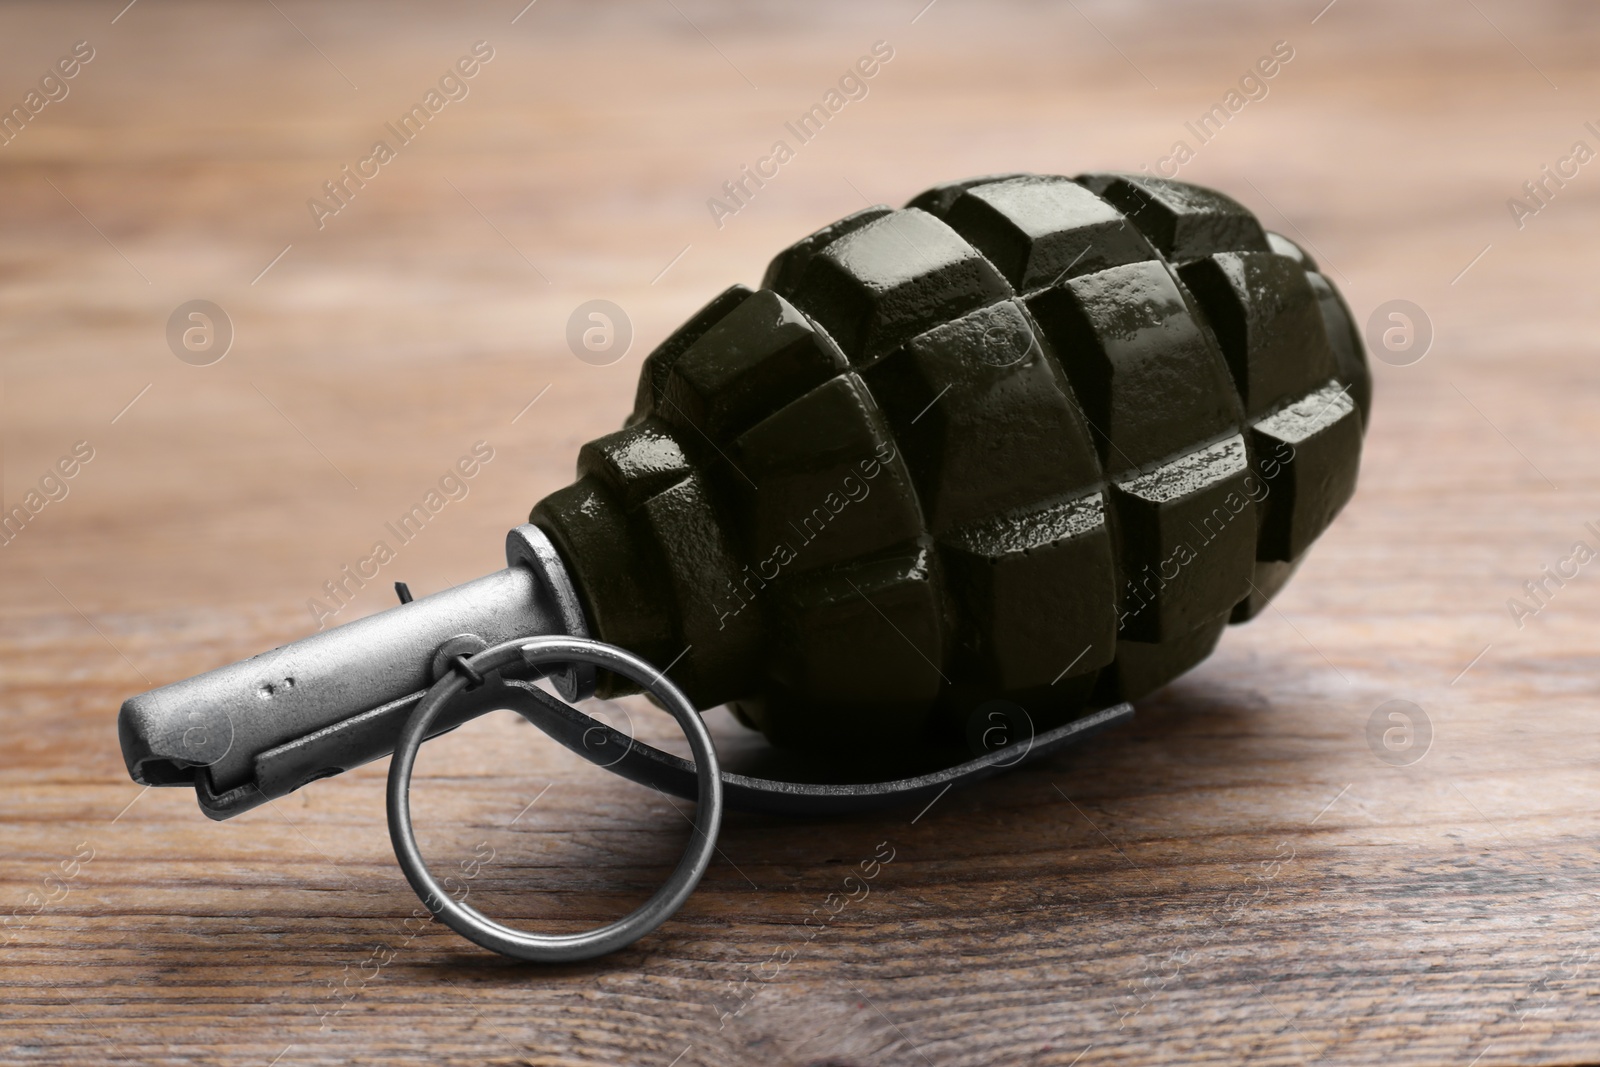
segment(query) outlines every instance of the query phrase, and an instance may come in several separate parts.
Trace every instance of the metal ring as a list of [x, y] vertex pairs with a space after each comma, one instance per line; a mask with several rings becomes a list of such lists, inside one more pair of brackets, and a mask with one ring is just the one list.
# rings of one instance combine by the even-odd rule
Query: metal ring
[[459, 934], [482, 946], [511, 957], [538, 962], [566, 962], [593, 958], [633, 943], [672, 916], [695, 888], [710, 862], [724, 809], [720, 770], [710, 735], [694, 706], [663, 674], [646, 661], [616, 646], [578, 637], [542, 637], [504, 642], [470, 657], [471, 666], [484, 675], [514, 663], [531, 667], [574, 661], [613, 671], [635, 682], [659, 699], [685, 732], [693, 757], [698, 787], [697, 808], [690, 845], [667, 881], [639, 909], [609, 925], [575, 935], [536, 935], [510, 928], [451, 898], [429, 872], [418, 847], [411, 818], [409, 796], [414, 763], [421, 744], [443, 709], [469, 682], [460, 671], [451, 671], [440, 678], [411, 712], [393, 755], [388, 776], [387, 806], [390, 835], [398, 862], [414, 890], [432, 913]]

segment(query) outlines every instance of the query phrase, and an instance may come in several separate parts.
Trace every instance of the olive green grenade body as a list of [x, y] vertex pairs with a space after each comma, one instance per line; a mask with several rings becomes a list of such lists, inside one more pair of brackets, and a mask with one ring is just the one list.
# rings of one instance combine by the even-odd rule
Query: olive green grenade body
[[900, 209], [868, 208], [815, 233], [776, 257], [758, 291], [736, 285], [717, 297], [644, 360], [636, 406], [625, 427], [582, 448], [576, 483], [542, 500], [530, 516], [562, 552], [580, 591], [592, 635], [659, 663], [701, 708], [727, 702], [775, 743], [817, 749], [938, 738], [996, 697], [1020, 704], [1040, 728], [1152, 691], [1203, 660], [1228, 622], [1252, 618], [1280, 588], [1354, 490], [1371, 387], [1360, 339], [1344, 302], [1308, 256], [1226, 196], [1185, 183], [1120, 174], [1064, 178], [1010, 174], [935, 187]]

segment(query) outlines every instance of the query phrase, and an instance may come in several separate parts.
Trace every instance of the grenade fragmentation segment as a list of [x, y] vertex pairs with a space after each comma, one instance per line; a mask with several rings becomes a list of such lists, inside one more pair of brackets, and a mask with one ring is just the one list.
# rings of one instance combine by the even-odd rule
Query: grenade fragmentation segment
[[547, 497], [532, 512], [571, 567], [594, 635], [663, 665], [702, 708], [726, 702], [776, 743], [821, 749], [958, 732], [973, 708], [998, 697], [1021, 703], [1041, 728], [1156, 689], [1208, 656], [1225, 625], [1258, 614], [1353, 492], [1371, 388], [1363, 350], [1346, 305], [1309, 256], [1224, 195], [1189, 184], [1134, 175], [999, 176], [934, 187], [900, 210], [873, 206], [826, 227], [777, 256], [758, 291], [735, 285], [716, 298], [646, 358], [628, 425], [581, 450], [576, 483]]

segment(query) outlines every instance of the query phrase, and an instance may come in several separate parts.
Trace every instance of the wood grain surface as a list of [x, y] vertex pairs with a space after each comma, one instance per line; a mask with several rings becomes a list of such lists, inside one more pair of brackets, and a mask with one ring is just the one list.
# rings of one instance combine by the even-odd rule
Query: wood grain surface
[[[80, 40], [94, 52], [0, 151], [0, 377], [5, 506], [55, 493], [0, 551], [0, 915], [0, 1059], [8, 1063], [854, 1065], [1123, 1064], [1574, 1064], [1600, 1061], [1599, 566], [1573, 556], [1574, 541], [1598, 547], [1600, 172], [1600, 12], [1582, 2], [982, 3], [465, 2], [438, 6], [93, 2], [0, 8], [0, 104], [20, 103]], [[396, 578], [425, 593], [500, 566], [502, 532], [569, 477], [579, 444], [620, 424], [646, 351], [725, 284], [754, 281], [780, 248], [840, 215], [970, 173], [1157, 168], [1181, 138], [1191, 143], [1179, 176], [1227, 190], [1315, 253], [1363, 320], [1396, 298], [1424, 309], [1432, 346], [1410, 366], [1379, 363], [1360, 492], [1277, 603], [1189, 675], [1141, 704], [1135, 725], [931, 806], [843, 820], [728, 819], [717, 860], [681, 914], [631, 949], [583, 966], [516, 966], [419, 920], [385, 834], [381, 762], [219, 825], [203, 819], [189, 790], [140, 790], [123, 771], [114, 717], [124, 698], [311, 632], [311, 600], [480, 440], [495, 457], [335, 620], [387, 607]], [[666, 800], [585, 766], [503, 715], [429, 745], [420, 764], [418, 815], [430, 853], [488, 913], [551, 930], [596, 924], [639, 902], [675, 863], [688, 824]], [[707, 205], [880, 40], [894, 57], [742, 207], [718, 221]], [[481, 40], [494, 51], [418, 135], [320, 221], [307, 206]], [[568, 351], [568, 315], [594, 297], [624, 307], [635, 335], [624, 359], [594, 367]], [[168, 349], [168, 316], [195, 298], [221, 305], [235, 334], [224, 359], [196, 367]], [[1282, 40], [1294, 55], [1204, 144], [1187, 130]], [[1398, 699], [1432, 740], [1400, 754], [1375, 743]], [[717, 711], [715, 735], [730, 751], [758, 743]], [[666, 737], [661, 716], [632, 708], [641, 737]], [[93, 458], [39, 486], [80, 441]]]

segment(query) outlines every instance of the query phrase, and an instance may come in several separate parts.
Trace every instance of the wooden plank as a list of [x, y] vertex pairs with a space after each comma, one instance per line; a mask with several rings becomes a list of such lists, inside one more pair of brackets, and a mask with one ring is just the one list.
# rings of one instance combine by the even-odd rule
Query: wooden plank
[[[17, 101], [80, 39], [96, 54], [0, 153], [0, 363], [5, 502], [17, 501], [81, 440], [95, 455], [0, 554], [0, 678], [9, 754], [0, 764], [0, 913], [14, 916], [0, 960], [0, 1059], [6, 1062], [707, 1064], [1576, 1063], [1600, 1059], [1594, 872], [1600, 835], [1593, 639], [1600, 601], [1584, 564], [1518, 624], [1507, 604], [1596, 533], [1593, 238], [1600, 212], [1587, 165], [1533, 202], [1523, 188], [1593, 131], [1595, 18], [1581, 4], [1384, 6], [1346, 0], [1333, 6], [849, 5], [452, 5], [448, 8], [14, 5], [0, 15], [0, 101]], [[917, 811], [835, 820], [730, 819], [708, 877], [679, 916], [632, 949], [582, 967], [513, 966], [412, 915], [417, 903], [393, 864], [383, 819], [383, 765], [364, 768], [222, 825], [204, 820], [184, 790], [139, 790], [124, 774], [112, 720], [122, 698], [310, 632], [308, 603], [479, 440], [496, 455], [337, 619], [386, 607], [396, 578], [422, 593], [496, 567], [503, 530], [569, 477], [578, 445], [619, 423], [647, 349], [730, 281], [755, 282], [772, 253], [839, 215], [969, 173], [1154, 167], [1278, 40], [1295, 54], [1180, 171], [1230, 192], [1318, 254], [1361, 318], [1396, 297], [1427, 309], [1434, 348], [1414, 366], [1379, 366], [1361, 491], [1271, 612], [1228, 635], [1211, 661], [1142, 705], [1134, 726]], [[516, 721], [491, 717], [427, 747], [417, 809], [430, 851], [488, 912], [555, 930], [596, 923], [639, 902], [674, 863], [687, 823], [662, 799], [574, 762]], [[707, 204], [880, 39], [895, 51], [855, 98], [720, 227]], [[481, 39], [495, 54], [320, 230], [308, 204]], [[193, 298], [218, 302], [235, 327], [231, 352], [204, 368], [174, 359], [163, 334], [172, 309]], [[594, 368], [566, 350], [567, 316], [595, 296], [624, 306], [636, 335], [626, 359]], [[1432, 724], [1432, 749], [1412, 766], [1386, 764], [1368, 743], [1369, 721], [1388, 700], [1414, 701]], [[865, 898], [839, 903], [847, 874], [892, 848]], [[721, 745], [750, 743], [725, 713], [712, 714]], [[643, 736], [666, 739], [660, 717], [635, 707]], [[819, 933], [802, 920], [839, 907]]]

